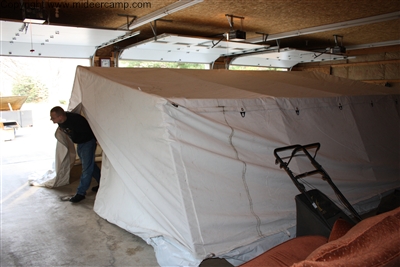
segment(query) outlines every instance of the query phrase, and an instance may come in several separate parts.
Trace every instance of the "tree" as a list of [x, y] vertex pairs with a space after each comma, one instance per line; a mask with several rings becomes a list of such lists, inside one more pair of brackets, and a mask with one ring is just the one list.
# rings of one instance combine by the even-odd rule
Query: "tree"
[[15, 79], [13, 85], [12, 90], [12, 94], [15, 95], [24, 96], [28, 96], [27, 100], [25, 101], [28, 103], [35, 103], [45, 101], [48, 99], [48, 88], [42, 83], [38, 80], [30, 76], [20, 76]]

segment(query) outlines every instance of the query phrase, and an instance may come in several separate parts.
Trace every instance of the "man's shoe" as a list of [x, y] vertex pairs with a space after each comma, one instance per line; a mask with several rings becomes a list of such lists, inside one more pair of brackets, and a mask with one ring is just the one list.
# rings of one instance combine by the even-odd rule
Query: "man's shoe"
[[93, 186], [91, 190], [94, 192], [98, 192], [99, 186], [95, 186], [94, 188]]
[[70, 199], [69, 201], [73, 203], [77, 203], [83, 200], [84, 198], [85, 200], [85, 196], [83, 195], [77, 194], [71, 198]]

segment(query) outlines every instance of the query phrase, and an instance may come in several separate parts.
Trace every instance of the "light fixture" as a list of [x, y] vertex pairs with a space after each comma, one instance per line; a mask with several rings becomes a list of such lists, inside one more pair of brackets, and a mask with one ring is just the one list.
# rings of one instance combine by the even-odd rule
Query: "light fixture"
[[348, 50], [352, 50], [368, 48], [380, 47], [385, 46], [389, 46], [400, 45], [400, 40], [391, 40], [393, 41], [389, 41], [373, 43], [359, 45], [347, 46], [346, 49]]
[[[386, 21], [391, 20], [400, 19], [400, 11], [385, 14], [347, 21], [336, 23], [313, 27], [281, 33], [268, 35], [268, 41], [286, 38], [315, 33], [330, 31], [345, 28], [364, 25]], [[245, 41], [252, 43], [256, 43], [266, 41], [263, 37], [255, 37], [257, 38], [248, 39]]]
[[43, 19], [36, 19], [26, 18], [22, 21], [25, 23], [41, 24], [42, 24], [46, 21]]
[[179, 1], [174, 3], [156, 11], [142, 17], [138, 19], [133, 21], [129, 26], [125, 27], [123, 27], [129, 30], [136, 28], [153, 21], [168, 15], [196, 4], [203, 2], [203, 0], [181, 0]]
[[44, 0], [41, 0], [44, 2], [40, 3], [38, 3], [39, 1], [38, 0], [34, 3], [26, 3], [25, 4], [23, 0], [21, 0], [21, 2], [22, 8], [21, 6], [23, 22], [25, 23], [34, 24], [42, 24], [46, 21], [45, 17], [46, 18], [48, 14], [45, 6]]

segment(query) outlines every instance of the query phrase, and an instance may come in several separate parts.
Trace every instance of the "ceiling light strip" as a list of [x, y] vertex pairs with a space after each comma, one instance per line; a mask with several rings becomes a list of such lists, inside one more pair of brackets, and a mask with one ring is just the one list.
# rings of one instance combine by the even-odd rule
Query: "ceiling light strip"
[[388, 46], [400, 45], [400, 40], [395, 40], [391, 41], [381, 42], [366, 44], [350, 46], [346, 46], [346, 50], [352, 50], [368, 48], [380, 47], [385, 46], [385, 47]]
[[[194, 5], [203, 2], [203, 0], [181, 0], [179, 1], [174, 3], [156, 11], [142, 17], [134, 21], [133, 21], [131, 25], [129, 25], [128, 30], [131, 30], [158, 19], [178, 11]], [[126, 28], [126, 26], [123, 27]]]
[[[375, 23], [391, 20], [398, 19], [400, 18], [400, 11], [394, 12], [386, 14], [348, 21], [330, 24], [298, 30], [275, 34], [268, 35], [268, 41], [298, 36], [303, 35], [316, 33], [345, 28], [350, 27], [358, 26]], [[263, 37], [255, 37], [257, 38], [247, 39], [246, 42], [254, 43], [263, 42]]]

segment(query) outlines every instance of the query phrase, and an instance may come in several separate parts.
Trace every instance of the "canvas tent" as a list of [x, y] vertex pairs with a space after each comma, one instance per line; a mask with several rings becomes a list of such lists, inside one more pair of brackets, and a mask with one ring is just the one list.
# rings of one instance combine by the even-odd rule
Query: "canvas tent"
[[[320, 143], [319, 161], [348, 200], [362, 213], [377, 203], [369, 200], [400, 186], [399, 161], [400, 142], [399, 93], [392, 89], [310, 72], [242, 72], [223, 70], [124, 69], [119, 68], [78, 67], [68, 110], [81, 109], [88, 120], [103, 150], [101, 186], [95, 200], [94, 211], [100, 216], [145, 240], [154, 247], [160, 266], [197, 266], [206, 257], [224, 257], [236, 265], [257, 255], [269, 248], [295, 236], [295, 214], [294, 196], [299, 193], [286, 173], [276, 165], [273, 150], [279, 147], [295, 144]], [[60, 144], [57, 154], [57, 180], [67, 181], [70, 156], [67, 147]], [[310, 178], [311, 183], [334, 199], [329, 186], [319, 178]]]

